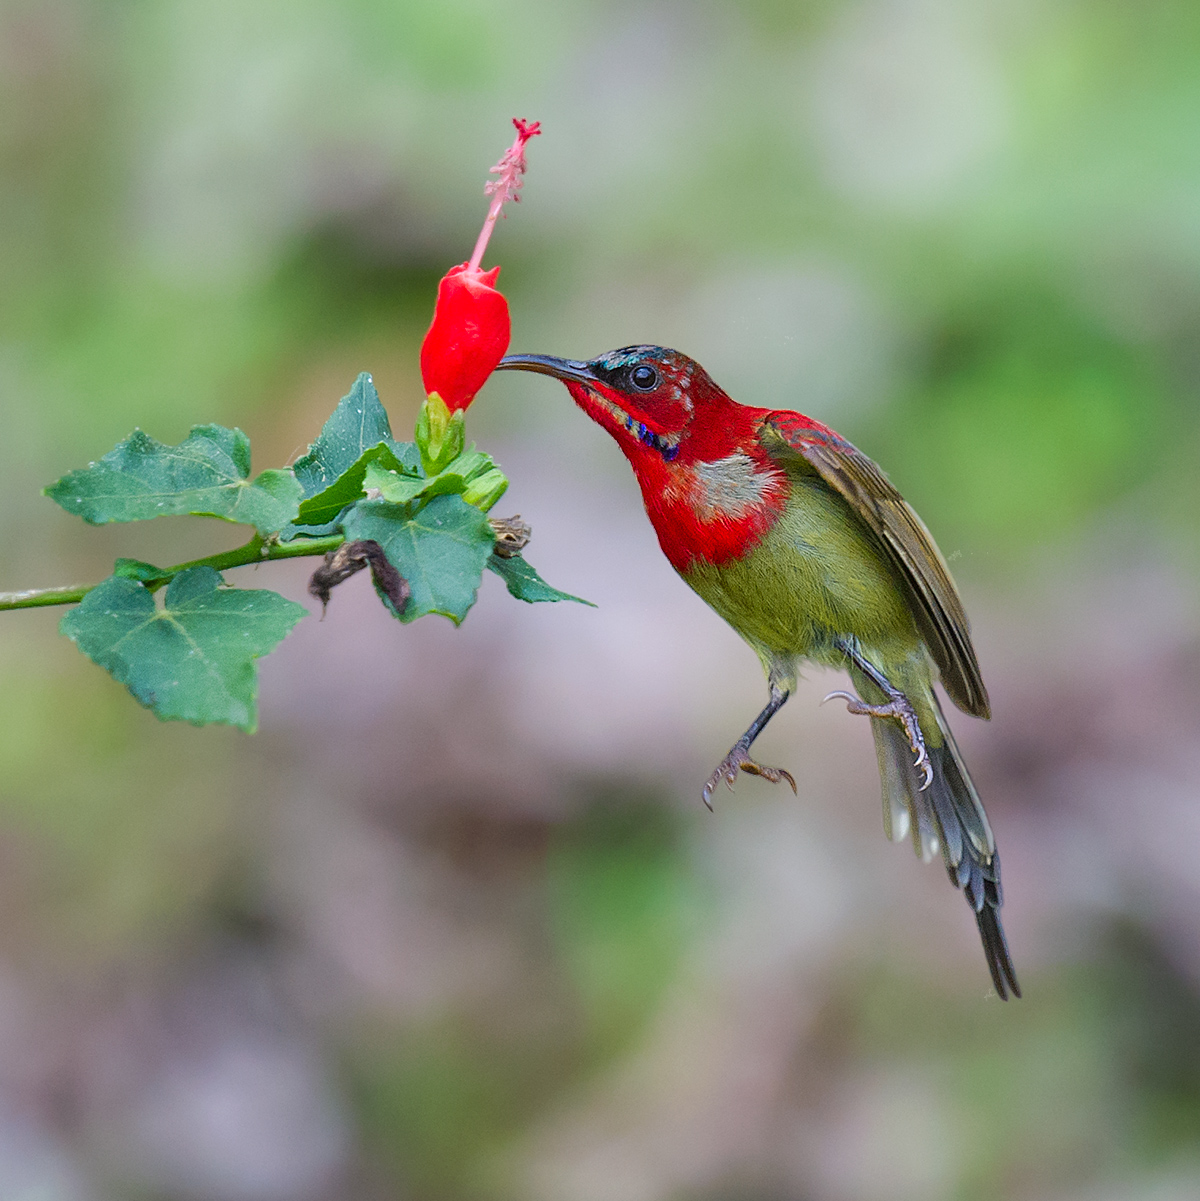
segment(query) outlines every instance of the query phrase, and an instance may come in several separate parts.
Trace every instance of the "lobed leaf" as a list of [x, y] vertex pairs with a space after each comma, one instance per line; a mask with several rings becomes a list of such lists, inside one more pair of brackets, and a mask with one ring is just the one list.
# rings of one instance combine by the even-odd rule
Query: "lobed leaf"
[[44, 490], [47, 496], [91, 524], [145, 520], [161, 516], [193, 514], [253, 525], [263, 536], [279, 531], [296, 517], [302, 489], [290, 470], [269, 469], [250, 482], [250, 443], [243, 431], [211, 424], [195, 426], [185, 441], [176, 446], [166, 445], [137, 430], [102, 458], [83, 469], [72, 471]]
[[375, 490], [386, 500], [398, 504], [408, 504], [419, 498], [428, 499], [436, 495], [460, 494], [470, 503], [486, 511], [490, 504], [479, 503], [482, 499], [492, 502], [507, 488], [508, 482], [489, 455], [471, 448], [455, 458], [439, 472], [427, 477], [399, 473], [381, 458], [375, 458], [367, 463], [362, 482], [364, 490]]
[[304, 608], [271, 591], [225, 588], [220, 574], [206, 566], [181, 571], [166, 587], [163, 607], [157, 607], [154, 594], [136, 580], [114, 575], [89, 592], [82, 602], [63, 617], [60, 628], [88, 657], [101, 666], [162, 720], [183, 720], [195, 724], [224, 723], [252, 732], [256, 727], [257, 659], [271, 651], [306, 613]]
[[364, 372], [358, 376], [349, 394], [341, 400], [304, 456], [295, 462], [292, 469], [303, 488], [304, 499], [314, 497], [332, 485], [345, 472], [352, 467], [366, 450], [391, 439], [390, 422], [369, 374]]
[[494, 554], [487, 561], [487, 568], [503, 579], [510, 594], [516, 598], [530, 603], [545, 602], [571, 601], [593, 607], [594, 603], [559, 590], [547, 584], [530, 564], [519, 553], [506, 557]]
[[445, 470], [432, 477], [426, 478], [403, 476], [373, 462], [367, 468], [364, 478], [364, 487], [379, 491], [383, 499], [398, 504], [407, 504], [419, 498], [430, 498], [437, 495], [461, 494], [467, 486], [467, 479], [456, 472]]
[[383, 547], [387, 558], [410, 584], [411, 597], [400, 619], [406, 623], [429, 613], [439, 613], [459, 625], [472, 605], [495, 541], [489, 521], [482, 512], [455, 495], [437, 495], [423, 505], [397, 504], [384, 500], [359, 501], [342, 521], [347, 539], [376, 541]]
[[410, 471], [406, 463], [397, 456], [392, 448], [396, 443], [380, 442], [366, 450], [327, 487], [301, 502], [296, 523], [308, 526], [322, 526], [335, 521], [346, 507], [362, 497], [364, 493], [364, 477], [369, 469], [376, 468], [397, 479], [409, 479], [418, 485], [424, 482], [422, 477]]

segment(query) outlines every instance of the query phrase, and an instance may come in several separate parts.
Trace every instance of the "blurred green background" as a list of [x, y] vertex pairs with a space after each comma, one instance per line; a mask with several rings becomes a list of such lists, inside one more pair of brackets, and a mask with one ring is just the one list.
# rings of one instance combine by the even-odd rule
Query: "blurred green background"
[[[470, 410], [470, 434], [505, 465], [542, 574], [601, 606], [519, 606], [490, 578], [465, 625], [394, 623], [359, 577], [263, 662], [260, 734], [161, 725], [56, 633], [58, 611], [7, 613], [0, 626], [0, 1198], [261, 1201], [890, 1201], [1192, 1198], [1200, 1194], [1200, 409], [1200, 7], [1190, 0], [841, 0], [125, 2], [5, 0], [0, 4], [0, 490], [0, 589], [100, 580], [118, 555], [173, 562], [238, 544], [243, 530], [181, 519], [91, 531], [38, 494], [139, 426], [170, 443], [204, 420], [242, 425], [261, 469], [296, 458], [360, 370], [370, 370], [400, 432], [422, 399], [416, 356], [439, 275], [468, 256], [485, 209], [481, 186], [520, 116], [542, 120], [524, 193], [490, 247], [513, 311], [514, 350], [582, 357], [640, 340], [679, 346], [744, 402], [801, 408], [838, 427], [883, 464], [935, 532], [965, 592], [995, 710], [991, 724], [955, 721], [1004, 853], [1007, 925], [1026, 999], [1002, 1006], [990, 992], [971, 917], [942, 874], [881, 838], [874, 759], [865, 724], [816, 703], [836, 678], [815, 673], [762, 740], [762, 756], [797, 773], [800, 797], [747, 778], [708, 815], [698, 787], [765, 698], [757, 663], [661, 560], [623, 458], [550, 380], [505, 375]], [[305, 565], [280, 563], [236, 576], [304, 599]]]

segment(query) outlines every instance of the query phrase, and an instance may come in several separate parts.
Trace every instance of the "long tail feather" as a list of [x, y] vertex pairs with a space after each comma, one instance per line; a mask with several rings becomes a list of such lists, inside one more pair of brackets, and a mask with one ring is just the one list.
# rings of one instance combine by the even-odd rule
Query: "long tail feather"
[[883, 792], [884, 822], [888, 835], [899, 842], [911, 828], [915, 851], [927, 862], [940, 850], [951, 882], [963, 892], [974, 913], [994, 986], [1001, 999], [1022, 996], [999, 915], [1003, 901], [999, 858], [987, 817], [935, 697], [933, 706], [941, 734], [941, 746], [927, 745], [934, 775], [930, 786], [922, 792], [922, 775], [913, 765], [913, 755], [903, 730], [893, 721], [872, 719]]

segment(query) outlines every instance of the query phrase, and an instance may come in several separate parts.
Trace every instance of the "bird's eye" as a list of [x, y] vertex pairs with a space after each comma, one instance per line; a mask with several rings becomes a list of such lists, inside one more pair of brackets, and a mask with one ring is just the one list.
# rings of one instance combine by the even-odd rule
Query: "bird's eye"
[[630, 379], [634, 387], [643, 391], [653, 390], [659, 383], [658, 373], [651, 367], [643, 364], [638, 366], [631, 372]]

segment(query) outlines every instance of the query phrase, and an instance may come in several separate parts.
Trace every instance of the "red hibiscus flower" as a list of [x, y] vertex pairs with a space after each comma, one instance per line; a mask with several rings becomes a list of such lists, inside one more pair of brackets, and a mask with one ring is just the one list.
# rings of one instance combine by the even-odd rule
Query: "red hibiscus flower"
[[495, 287], [499, 266], [484, 272], [480, 264], [494, 225], [508, 199], [518, 201], [525, 166], [524, 147], [530, 138], [540, 133], [539, 122], [528, 123], [514, 118], [518, 137], [492, 170], [499, 178], [488, 183], [484, 191], [493, 199], [470, 261], [450, 269], [440, 282], [433, 321], [422, 345], [420, 363], [426, 394], [437, 393], [452, 413], [468, 406], [509, 347], [510, 321], [506, 299]]

